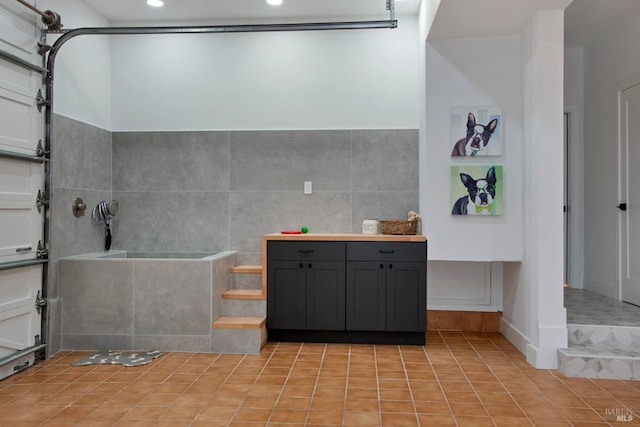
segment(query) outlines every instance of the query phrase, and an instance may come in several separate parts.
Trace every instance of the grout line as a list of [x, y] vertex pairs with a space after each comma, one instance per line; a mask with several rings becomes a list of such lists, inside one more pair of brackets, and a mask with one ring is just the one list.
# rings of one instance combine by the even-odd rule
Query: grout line
[[[459, 424], [453, 411], [450, 403], [434, 368], [433, 367], [433, 363], [427, 351], [426, 346], [422, 346], [423, 350], [428, 361], [431, 366], [434, 373], [435, 380], [440, 388], [442, 394], [450, 414], [456, 426], [459, 427]], [[452, 354], [450, 349], [446, 343], [446, 341], [439, 330], [437, 332], [440, 338], [445, 345], [451, 356], [455, 358], [455, 355]]]
[[406, 366], [402, 349], [399, 345], [398, 350], [400, 355], [400, 359], [407, 384], [412, 404], [418, 427], [421, 425], [418, 413], [413, 394], [413, 392], [406, 367]]
[[[289, 369], [289, 372], [284, 382], [281, 386], [280, 391], [274, 403], [272, 408], [271, 413], [265, 423], [265, 426], [269, 424], [278, 404], [289, 379], [291, 378], [292, 372], [298, 359], [301, 352], [302, 352], [303, 344], [301, 344], [298, 348], [296, 355]], [[276, 349], [280, 346], [280, 343], [277, 344]], [[271, 355], [275, 354], [275, 350]], [[265, 367], [268, 365], [265, 363]]]
[[347, 366], [345, 376], [345, 386], [343, 402], [343, 409], [342, 424], [346, 423], [347, 405], [348, 398], [349, 382], [349, 376], [351, 364], [352, 350], [352, 345], [349, 345], [349, 348], [347, 362]]
[[381, 396], [380, 389], [380, 384], [378, 364], [378, 345], [374, 344], [373, 348], [374, 358], [376, 377], [376, 387], [377, 391], [378, 409], [379, 425], [382, 426]]

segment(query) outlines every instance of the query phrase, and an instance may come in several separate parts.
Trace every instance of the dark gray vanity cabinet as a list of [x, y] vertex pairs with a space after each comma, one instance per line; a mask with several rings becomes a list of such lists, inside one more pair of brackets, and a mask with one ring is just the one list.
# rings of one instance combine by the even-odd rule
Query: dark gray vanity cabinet
[[267, 328], [295, 330], [345, 330], [345, 314], [344, 310], [345, 300], [345, 242], [279, 242], [268, 242], [267, 255], [268, 262], [267, 275]]
[[426, 244], [415, 242], [404, 243], [368, 242], [347, 242], [346, 324], [347, 330], [401, 332], [424, 332], [426, 328]]
[[426, 242], [370, 241], [339, 241], [267, 240], [267, 325], [269, 340], [276, 341], [345, 342], [392, 344], [424, 344], [426, 327]]

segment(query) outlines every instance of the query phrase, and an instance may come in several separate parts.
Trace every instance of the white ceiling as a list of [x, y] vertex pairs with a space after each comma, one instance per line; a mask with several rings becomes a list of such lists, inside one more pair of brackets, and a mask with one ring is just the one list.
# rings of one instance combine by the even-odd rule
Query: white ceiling
[[[355, 20], [361, 18], [379, 17], [381, 19], [389, 19], [389, 13], [386, 9], [386, 0], [284, 0], [283, 4], [275, 7], [267, 5], [265, 0], [164, 0], [164, 6], [160, 8], [154, 8], [147, 6], [145, 0], [83, 0], [113, 22], [130, 21], [174, 21], [195, 20], [202, 21], [235, 20], [245, 22], [252, 19], [265, 19], [298, 18], [307, 21], [314, 18], [339, 18], [343, 20]], [[420, 0], [395, 0], [396, 14], [417, 14], [419, 9]]]
[[433, 24], [429, 34], [429, 39], [460, 38], [496, 36], [518, 34], [522, 32], [536, 11], [548, 9], [563, 9], [572, 0], [443, 0], [440, 4]]
[[629, 16], [636, 16], [640, 21], [640, 1], [636, 0], [574, 0], [565, 11], [565, 45], [570, 47], [583, 46], [591, 42], [617, 23], [622, 17]]
[[[581, 46], [589, 43], [617, 22], [621, 17], [631, 14], [640, 15], [640, 0], [442, 0], [429, 35], [429, 39], [493, 36], [516, 34], [522, 32], [536, 10], [568, 6], [565, 11], [565, 46]], [[165, 6], [161, 8], [150, 8], [144, 0], [83, 0], [114, 23], [141, 22], [153, 25], [163, 21], [223, 21], [233, 23], [249, 23], [253, 20], [269, 20], [291, 22], [303, 22], [329, 20], [343, 20], [389, 19], [389, 13], [386, 9], [386, 0], [285, 0], [281, 6], [274, 7], [266, 4], [265, 0], [164, 0]], [[395, 0], [396, 15], [418, 14], [421, 0]]]

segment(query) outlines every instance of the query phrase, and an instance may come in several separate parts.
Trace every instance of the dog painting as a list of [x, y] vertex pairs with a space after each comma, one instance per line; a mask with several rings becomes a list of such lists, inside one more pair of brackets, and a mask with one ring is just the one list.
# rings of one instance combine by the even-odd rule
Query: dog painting
[[[454, 143], [451, 153], [451, 157], [476, 156], [496, 156], [502, 154], [502, 145], [500, 128], [501, 116], [500, 109], [493, 107], [472, 108], [471, 107], [453, 108], [451, 116], [451, 136]], [[460, 138], [461, 134], [465, 136]]]
[[502, 214], [502, 166], [477, 166], [452, 166], [451, 171], [452, 189], [451, 194], [452, 208], [451, 215], [482, 215], [493, 216]]

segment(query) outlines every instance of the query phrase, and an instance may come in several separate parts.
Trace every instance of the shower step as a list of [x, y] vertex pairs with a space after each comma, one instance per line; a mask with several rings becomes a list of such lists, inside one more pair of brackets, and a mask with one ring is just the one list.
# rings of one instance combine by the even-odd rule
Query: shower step
[[262, 266], [258, 265], [239, 265], [231, 268], [230, 283], [230, 289], [237, 289], [262, 290]]
[[266, 343], [267, 338], [266, 321], [265, 317], [225, 317], [220, 318], [213, 322], [211, 336], [211, 352], [218, 353], [253, 354], [259, 354], [262, 348]]
[[259, 289], [231, 289], [226, 291], [222, 294], [222, 298], [225, 299], [253, 300], [264, 300], [265, 296], [262, 295], [262, 291]]
[[266, 316], [266, 299], [262, 294], [261, 290], [232, 289], [225, 291], [222, 295], [222, 316], [227, 317], [261, 317]]
[[251, 317], [229, 316], [224, 316], [226, 317], [221, 317], [217, 320], [213, 322], [212, 327], [215, 329], [259, 329], [266, 325], [266, 317]]
[[260, 265], [238, 265], [231, 268], [231, 272], [234, 273], [257, 274], [262, 274], [262, 266]]

